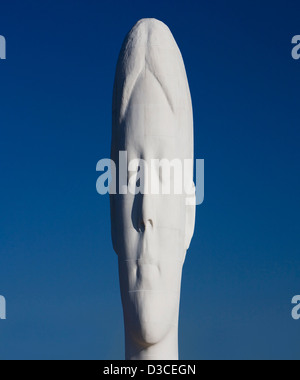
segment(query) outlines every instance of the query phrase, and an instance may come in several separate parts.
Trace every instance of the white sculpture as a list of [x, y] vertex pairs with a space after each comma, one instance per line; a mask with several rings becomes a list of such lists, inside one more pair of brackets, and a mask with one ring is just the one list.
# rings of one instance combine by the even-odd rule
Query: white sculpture
[[[121, 194], [111, 195], [111, 220], [113, 247], [118, 255], [121, 296], [124, 314], [126, 359], [178, 360], [178, 322], [182, 267], [194, 230], [195, 206], [186, 206], [186, 194], [157, 195], [153, 194]], [[119, 151], [128, 151], [128, 161], [136, 158], [145, 160], [158, 159], [193, 159], [193, 119], [190, 93], [183, 61], [176, 43], [168, 27], [157, 19], [142, 19], [134, 26], [125, 39], [119, 57], [115, 77], [113, 100], [112, 146], [111, 157], [118, 169], [122, 164], [119, 160]], [[192, 167], [185, 178], [185, 186], [194, 189]]]

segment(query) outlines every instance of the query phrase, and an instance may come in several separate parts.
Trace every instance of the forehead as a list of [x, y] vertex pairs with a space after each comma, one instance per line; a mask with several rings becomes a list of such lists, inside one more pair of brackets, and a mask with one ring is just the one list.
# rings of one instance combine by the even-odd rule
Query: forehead
[[162, 107], [150, 106], [142, 107], [133, 107], [129, 110], [134, 114], [129, 116], [124, 124], [124, 148], [128, 153], [129, 156], [134, 155], [147, 157], [176, 157], [178, 154], [178, 148], [179, 138], [176, 123], [172, 114], [168, 110], [164, 110]]
[[[126, 150], [129, 156], [143, 157], [143, 156], [163, 158], [191, 158], [193, 153], [193, 125], [190, 95], [184, 66], [180, 52], [170, 32], [159, 27], [144, 29], [142, 22], [139, 27], [132, 32], [121, 53], [116, 72], [113, 103], [113, 136], [112, 145], [115, 144], [116, 150]], [[164, 35], [168, 43], [164, 44], [159, 43]], [[155, 39], [159, 34], [160, 38], [156, 41]]]
[[180, 119], [174, 113], [167, 96], [164, 92], [156, 78], [147, 70], [137, 81], [127, 108], [126, 116], [120, 126], [119, 137], [124, 149], [127, 150], [129, 155], [136, 155], [172, 158], [178, 157], [180, 151], [179, 146], [184, 144], [185, 137], [181, 135], [181, 129], [178, 123]]

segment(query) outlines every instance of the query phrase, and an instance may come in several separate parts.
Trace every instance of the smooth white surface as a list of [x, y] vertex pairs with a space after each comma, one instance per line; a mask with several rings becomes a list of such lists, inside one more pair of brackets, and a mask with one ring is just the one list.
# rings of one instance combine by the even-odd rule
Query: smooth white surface
[[[178, 321], [182, 267], [194, 230], [195, 206], [186, 206], [185, 195], [141, 195], [111, 195], [111, 218], [113, 246], [118, 256], [121, 294], [124, 314], [126, 359], [178, 359]], [[168, 159], [193, 159], [193, 123], [191, 99], [184, 64], [179, 49], [168, 27], [157, 19], [142, 19], [134, 26], [125, 39], [119, 57], [115, 77], [113, 100], [113, 116], [111, 157], [119, 167], [118, 157], [119, 151], [126, 150], [128, 154], [128, 161], [141, 157], [146, 160], [167, 158]], [[191, 170], [187, 177], [188, 187], [193, 188], [193, 174]]]

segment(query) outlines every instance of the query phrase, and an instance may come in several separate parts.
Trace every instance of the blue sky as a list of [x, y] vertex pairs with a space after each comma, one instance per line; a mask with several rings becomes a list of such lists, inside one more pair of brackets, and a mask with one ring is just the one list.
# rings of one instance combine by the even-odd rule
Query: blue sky
[[291, 319], [292, 297], [300, 292], [299, 223], [300, 201], [299, 154], [299, 114], [300, 62], [291, 58], [291, 38], [300, 33], [300, 1], [150, 1], [95, 1], [91, 0], [27, 1], [14, 0], [0, 4], [0, 32], [7, 40], [7, 60], [0, 60], [0, 171], [1, 175], [0, 202], [0, 293], [7, 299], [7, 320], [0, 320], [0, 359], [122, 359], [124, 355], [122, 311], [118, 287], [117, 258], [112, 249], [110, 237], [109, 198], [96, 193], [96, 162], [110, 154], [112, 88], [117, 58], [124, 36], [139, 18], [156, 17], [169, 26], [181, 50], [185, 63], [193, 101], [195, 137], [195, 158], [205, 158], [205, 202], [197, 210], [195, 234], [184, 265], [179, 334], [181, 359], [299, 359], [300, 322]]

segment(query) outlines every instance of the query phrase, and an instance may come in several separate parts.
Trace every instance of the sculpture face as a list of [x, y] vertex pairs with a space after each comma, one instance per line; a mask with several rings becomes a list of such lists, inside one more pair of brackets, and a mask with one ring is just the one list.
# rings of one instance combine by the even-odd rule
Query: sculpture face
[[[148, 194], [123, 194], [111, 195], [111, 213], [113, 246], [119, 257], [119, 274], [126, 332], [141, 348], [160, 342], [168, 333], [170, 329], [178, 324], [178, 316], [182, 267], [194, 228], [194, 206], [186, 206], [186, 194], [151, 194], [151, 183], [154, 179], [151, 171], [144, 179]], [[120, 55], [116, 72], [113, 105], [113, 119], [112, 158], [119, 168], [118, 151], [127, 151], [129, 163], [132, 159], [144, 159], [149, 165], [152, 159], [184, 160], [193, 158], [193, 126], [191, 100], [183, 62], [178, 47], [169, 29], [162, 23], [153, 19], [145, 19], [137, 23], [125, 40]], [[159, 170], [154, 174], [159, 184], [165, 180]], [[192, 186], [192, 171], [187, 177], [188, 185]], [[174, 173], [170, 181], [172, 190], [175, 180]]]

